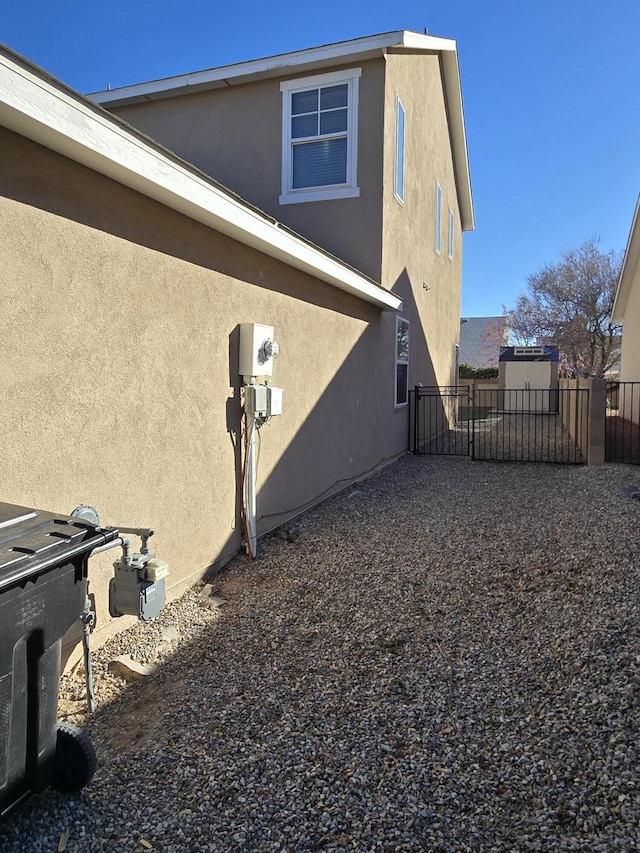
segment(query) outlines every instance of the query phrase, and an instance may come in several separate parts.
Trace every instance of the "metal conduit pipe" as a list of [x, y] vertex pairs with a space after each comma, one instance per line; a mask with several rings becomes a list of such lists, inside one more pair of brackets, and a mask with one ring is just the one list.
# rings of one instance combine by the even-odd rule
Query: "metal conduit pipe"
[[123, 550], [123, 555], [125, 562], [129, 562], [131, 558], [130, 555], [130, 542], [128, 538], [120, 536], [111, 542], [97, 547], [91, 551], [89, 557], [91, 557], [95, 555], [111, 549], [114, 547], [121, 546]]

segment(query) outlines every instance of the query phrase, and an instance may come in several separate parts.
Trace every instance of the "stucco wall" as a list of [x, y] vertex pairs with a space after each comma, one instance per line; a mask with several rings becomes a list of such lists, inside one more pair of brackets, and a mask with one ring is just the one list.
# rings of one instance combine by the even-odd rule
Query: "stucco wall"
[[636, 267], [633, 277], [625, 309], [622, 340], [620, 381], [640, 381], [640, 268]]
[[[175, 591], [236, 551], [239, 545], [240, 402], [237, 369], [238, 324], [246, 321], [273, 324], [282, 349], [272, 380], [284, 389], [284, 414], [263, 428], [258, 476], [259, 533], [407, 449], [407, 412], [393, 409], [393, 316], [245, 247], [12, 133], [0, 130], [0, 250], [2, 257], [0, 331], [0, 415], [1, 423], [0, 466], [3, 500], [68, 514], [80, 502], [97, 506], [104, 524], [150, 525], [158, 529], [153, 548], [171, 564], [170, 587]], [[107, 623], [106, 598], [111, 558], [107, 553], [91, 563], [91, 585], [98, 598], [100, 624]]]
[[[114, 112], [258, 207], [376, 280], [380, 279], [381, 247], [382, 136], [385, 62], [381, 59], [343, 66], [362, 69], [359, 88], [358, 163], [359, 198], [281, 205], [282, 97], [279, 78], [266, 80], [144, 103], [115, 107]], [[310, 75], [302, 74], [281, 78], [286, 80]]]
[[[384, 142], [383, 265], [382, 283], [405, 300], [405, 315], [411, 320], [410, 384], [455, 385], [455, 344], [459, 335], [462, 257], [462, 234], [451, 150], [438, 56], [404, 53], [389, 53], [387, 60]], [[398, 95], [405, 110], [405, 178], [404, 201], [401, 205], [395, 196], [396, 102]], [[436, 182], [442, 187], [441, 252], [437, 255], [435, 243]], [[454, 245], [453, 260], [448, 258], [448, 231], [449, 207], [454, 211]]]

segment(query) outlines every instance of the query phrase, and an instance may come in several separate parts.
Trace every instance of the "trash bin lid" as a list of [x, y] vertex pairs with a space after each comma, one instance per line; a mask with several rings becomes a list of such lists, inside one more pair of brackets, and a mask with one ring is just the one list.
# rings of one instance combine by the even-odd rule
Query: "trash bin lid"
[[68, 561], [116, 538], [118, 534], [117, 529], [96, 527], [85, 520], [25, 507], [0, 501], [0, 590], [10, 585], [57, 565]]

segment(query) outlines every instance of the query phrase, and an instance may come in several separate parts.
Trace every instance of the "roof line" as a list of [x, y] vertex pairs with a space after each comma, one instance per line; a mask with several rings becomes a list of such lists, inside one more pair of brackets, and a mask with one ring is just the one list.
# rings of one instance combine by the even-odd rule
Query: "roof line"
[[625, 252], [611, 317], [611, 323], [622, 323], [634, 275], [637, 269], [640, 258], [640, 193], [637, 200], [630, 232]]
[[391, 47], [405, 47], [438, 51], [446, 49], [455, 51], [455, 41], [401, 30], [389, 32], [275, 55], [139, 83], [92, 93], [88, 96], [99, 103], [120, 104], [152, 99], [155, 94], [163, 97], [183, 93], [183, 90], [205, 87], [228, 86], [245, 82], [252, 77], [275, 77], [297, 72], [302, 67], [323, 64], [336, 64], [339, 60], [363, 54], [377, 55]]
[[0, 124], [94, 170], [184, 215], [261, 252], [383, 309], [398, 310], [402, 303], [398, 297], [361, 273], [270, 218], [125, 123], [7, 49], [0, 48]]

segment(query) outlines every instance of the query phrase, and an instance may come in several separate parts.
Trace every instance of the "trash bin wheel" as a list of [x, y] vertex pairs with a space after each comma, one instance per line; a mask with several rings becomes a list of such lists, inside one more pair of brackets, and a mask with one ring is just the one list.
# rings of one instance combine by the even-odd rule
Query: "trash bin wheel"
[[58, 791], [65, 793], [72, 793], [80, 791], [92, 778], [97, 766], [96, 754], [89, 738], [82, 730], [70, 723], [58, 723], [57, 738], [52, 781], [51, 786]]

